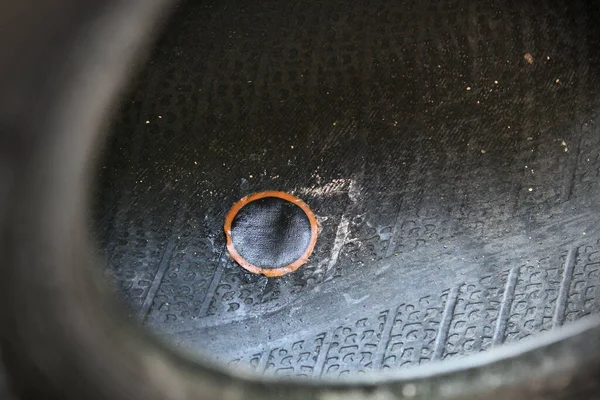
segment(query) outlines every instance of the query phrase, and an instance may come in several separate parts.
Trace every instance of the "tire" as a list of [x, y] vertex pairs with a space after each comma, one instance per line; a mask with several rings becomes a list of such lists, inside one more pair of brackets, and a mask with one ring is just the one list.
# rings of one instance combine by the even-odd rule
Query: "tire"
[[600, 322], [596, 319], [584, 320], [529, 341], [496, 349], [458, 361], [420, 367], [405, 373], [371, 374], [351, 382], [309, 382], [284, 381], [236, 373], [175, 353], [123, 318], [107, 290], [94, 277], [94, 253], [86, 223], [91, 165], [112, 107], [137, 57], [142, 53], [170, 5], [166, 0], [96, 1], [53, 0], [45, 3], [7, 2], [0, 6], [0, 88], [0, 232], [2, 236], [0, 243], [0, 346], [8, 387], [16, 399], [291, 399], [376, 399], [417, 398], [506, 399], [582, 399], [599, 397], [600, 355]]

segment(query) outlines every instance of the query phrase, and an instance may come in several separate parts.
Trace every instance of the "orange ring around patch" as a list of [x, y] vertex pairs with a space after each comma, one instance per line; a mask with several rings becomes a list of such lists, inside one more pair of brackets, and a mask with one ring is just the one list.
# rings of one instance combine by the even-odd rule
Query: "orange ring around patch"
[[[227, 249], [232, 258], [242, 267], [252, 273], [269, 277], [280, 277], [296, 270], [307, 262], [313, 251], [317, 240], [318, 230], [318, 223], [314, 214], [306, 203], [300, 199], [292, 195], [283, 192], [275, 191], [265, 191], [244, 197], [233, 206], [227, 215], [225, 219], [224, 229], [227, 241]], [[254, 201], [268, 197], [276, 197], [290, 202], [296, 205], [302, 209], [306, 215], [309, 221], [311, 229], [311, 239], [307, 248], [303, 255], [290, 265], [283, 267], [271, 269], [261, 268], [251, 264], [240, 255], [234, 247], [231, 235], [232, 224], [235, 217], [240, 210], [246, 205]]]

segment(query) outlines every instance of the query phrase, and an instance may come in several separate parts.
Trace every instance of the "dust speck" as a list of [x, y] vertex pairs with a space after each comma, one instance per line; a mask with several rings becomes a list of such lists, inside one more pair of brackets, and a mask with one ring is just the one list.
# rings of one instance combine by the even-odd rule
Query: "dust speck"
[[530, 54], [532, 53], [527, 53], [524, 55], [524, 59], [530, 64], [532, 64], [534, 63], [534, 59], [532, 55]]

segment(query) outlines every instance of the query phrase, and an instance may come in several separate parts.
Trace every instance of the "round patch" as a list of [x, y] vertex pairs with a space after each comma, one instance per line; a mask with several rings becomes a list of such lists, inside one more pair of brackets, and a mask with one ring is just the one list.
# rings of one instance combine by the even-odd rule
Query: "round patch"
[[227, 248], [229, 253], [235, 261], [248, 271], [270, 277], [278, 277], [294, 271], [307, 262], [314, 248], [317, 237], [318, 224], [314, 215], [306, 203], [294, 196], [282, 192], [270, 191], [255, 194], [245, 197], [233, 206], [226, 218], [224, 227], [227, 240]]

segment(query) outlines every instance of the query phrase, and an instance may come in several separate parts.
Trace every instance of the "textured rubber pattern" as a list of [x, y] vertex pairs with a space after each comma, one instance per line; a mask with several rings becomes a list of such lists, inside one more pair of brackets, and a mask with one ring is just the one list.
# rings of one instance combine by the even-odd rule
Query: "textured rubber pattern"
[[[96, 199], [97, 236], [108, 260], [106, 269], [134, 316], [171, 343], [210, 355], [222, 362], [245, 365], [268, 374], [334, 378], [370, 370], [395, 369], [464, 356], [552, 329], [600, 311], [600, 230], [598, 226], [600, 183], [599, 81], [598, 8], [592, 1], [369, 1], [190, 1], [182, 7], [127, 100], [103, 159]], [[318, 216], [323, 230], [310, 262], [296, 272], [276, 280], [250, 274], [228, 259], [221, 225], [229, 207], [242, 196], [265, 190], [282, 190], [304, 198]]]

